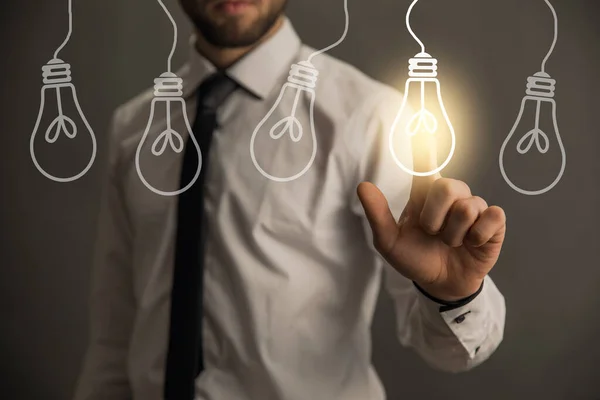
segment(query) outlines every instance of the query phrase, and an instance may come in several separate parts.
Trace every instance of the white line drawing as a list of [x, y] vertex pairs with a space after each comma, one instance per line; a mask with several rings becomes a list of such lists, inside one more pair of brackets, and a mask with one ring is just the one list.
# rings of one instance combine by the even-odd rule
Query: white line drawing
[[[558, 38], [558, 17], [556, 12], [549, 0], [545, 0], [553, 15], [554, 21], [554, 38], [551, 47], [541, 65], [541, 71], [536, 73], [528, 78], [526, 96], [522, 99], [520, 111], [513, 127], [502, 145], [499, 157], [499, 162], [501, 173], [508, 185], [516, 191], [522, 194], [531, 196], [544, 194], [556, 186], [563, 176], [566, 166], [566, 154], [559, 131], [556, 112], [557, 108], [554, 98], [556, 81], [545, 71], [545, 67], [546, 63], [553, 52]], [[519, 154], [526, 154], [532, 147], [535, 141], [537, 150], [543, 155], [548, 152], [550, 144], [548, 135], [539, 128], [539, 122], [541, 111], [541, 106], [545, 103], [550, 105], [552, 109], [552, 121], [559, 147], [561, 152], [562, 160], [560, 171], [554, 181], [548, 186], [539, 190], [526, 190], [518, 187], [510, 180], [504, 168], [504, 154], [508, 143], [515, 133], [520, 124], [524, 114], [525, 106], [529, 100], [536, 103], [536, 112], [534, 121], [534, 128], [527, 132], [519, 141], [517, 145], [517, 150]], [[541, 144], [540, 139], [545, 143]], [[529, 138], [529, 143], [525, 143]]]
[[[70, 39], [73, 29], [72, 6], [72, 0], [68, 0], [69, 27], [68, 33], [64, 41], [55, 51], [52, 59], [46, 65], [42, 67], [44, 84], [41, 90], [41, 96], [40, 107], [35, 125], [30, 141], [30, 154], [33, 162], [38, 170], [49, 179], [61, 183], [72, 182], [86, 174], [93, 164], [96, 156], [97, 146], [95, 135], [86, 118], [80, 106], [75, 87], [71, 82], [71, 65], [58, 58], [59, 53], [66, 45]], [[34, 144], [46, 107], [46, 91], [55, 89], [58, 114], [46, 130], [45, 135], [46, 142], [51, 144], [56, 142], [60, 135], [61, 131], [64, 132], [67, 138], [71, 139], [75, 138], [78, 132], [77, 126], [74, 121], [63, 112], [61, 89], [65, 89], [72, 97], [80, 118], [89, 132], [92, 142], [92, 154], [88, 163], [84, 169], [76, 175], [69, 177], [56, 177], [44, 170], [37, 160], [35, 153]]]
[[[176, 196], [188, 190], [197, 180], [200, 174], [202, 166], [202, 155], [200, 147], [193, 132], [187, 115], [186, 104], [183, 98], [183, 80], [172, 72], [172, 60], [177, 44], [178, 31], [176, 23], [168, 9], [161, 0], [157, 0], [171, 22], [174, 30], [174, 36], [172, 48], [167, 61], [167, 71], [154, 80], [154, 99], [152, 100], [149, 120], [141, 140], [137, 148], [135, 160], [136, 168], [138, 175], [145, 186], [150, 190], [159, 195], [166, 196]], [[188, 134], [197, 152], [198, 158], [198, 167], [192, 180], [184, 187], [176, 191], [169, 192], [160, 190], [153, 187], [145, 178], [141, 170], [140, 163], [140, 153], [153, 124], [155, 109], [158, 103], [166, 107], [167, 125], [166, 129], [155, 139], [151, 151], [154, 156], [161, 156], [165, 152], [168, 143], [173, 151], [180, 154], [184, 148], [184, 141], [182, 136], [172, 128], [171, 122], [172, 104], [180, 106]]]
[[[331, 45], [312, 53], [307, 59], [291, 66], [287, 82], [283, 85], [277, 100], [265, 117], [259, 123], [253, 133], [250, 144], [250, 150], [253, 163], [259, 172], [268, 179], [278, 182], [289, 182], [301, 177], [311, 168], [317, 153], [317, 141], [314, 123], [314, 106], [316, 98], [315, 89], [319, 73], [311, 62], [313, 58], [336, 47], [345, 40], [349, 29], [349, 22], [348, 1], [344, 0], [345, 24], [344, 31], [340, 39]], [[292, 108], [287, 116], [269, 128], [269, 136], [276, 141], [288, 133], [292, 141], [296, 143], [300, 141], [306, 130], [296, 116], [297, 108], [303, 92], [307, 93], [310, 97], [310, 105], [309, 114], [313, 148], [310, 160], [301, 171], [290, 177], [277, 177], [268, 173], [259, 165], [255, 153], [255, 142], [258, 134], [272, 115], [280, 106], [281, 101], [287, 89], [296, 91]]]
[[[414, 176], [431, 176], [443, 170], [450, 162], [454, 154], [456, 146], [456, 137], [454, 129], [446, 110], [442, 99], [440, 83], [437, 77], [437, 65], [438, 61], [425, 51], [425, 45], [415, 34], [410, 25], [410, 15], [418, 0], [414, 0], [406, 13], [406, 25], [409, 32], [421, 48], [421, 52], [409, 60], [409, 78], [406, 82], [402, 103], [391, 129], [389, 137], [389, 148], [395, 162], [402, 170]], [[439, 123], [435, 116], [425, 107], [425, 88], [427, 83], [432, 83], [436, 85], [437, 100], [451, 136], [451, 148], [448, 156], [442, 164], [433, 170], [424, 172], [416, 172], [402, 163], [396, 153], [394, 147], [394, 140], [397, 134], [403, 134], [412, 137], [418, 133], [420, 128], [424, 128], [429, 134], [433, 135], [438, 131]], [[411, 83], [419, 83], [421, 92], [420, 99], [420, 109], [412, 116], [404, 127], [399, 126], [407, 107]]]

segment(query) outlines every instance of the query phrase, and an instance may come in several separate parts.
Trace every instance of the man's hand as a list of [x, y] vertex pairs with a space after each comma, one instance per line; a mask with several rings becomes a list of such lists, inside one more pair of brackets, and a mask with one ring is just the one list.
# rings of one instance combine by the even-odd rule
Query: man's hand
[[[364, 182], [359, 185], [357, 191], [373, 232], [374, 245], [384, 258], [402, 275], [415, 282], [430, 295], [445, 301], [455, 301], [476, 293], [485, 278], [497, 261], [505, 237], [506, 221], [504, 210], [495, 206], [489, 207], [482, 198], [473, 196], [468, 185], [461, 181], [443, 178], [437, 174], [429, 177], [414, 177], [409, 201], [398, 221], [395, 221], [386, 199], [380, 190], [373, 184]], [[419, 168], [414, 171], [431, 171], [435, 152], [430, 149], [414, 158], [416, 164], [430, 169]]]

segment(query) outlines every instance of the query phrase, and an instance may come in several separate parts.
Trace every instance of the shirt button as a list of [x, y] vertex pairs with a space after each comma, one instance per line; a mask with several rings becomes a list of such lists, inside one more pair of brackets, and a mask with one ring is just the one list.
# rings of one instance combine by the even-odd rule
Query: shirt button
[[459, 324], [465, 321], [465, 316], [471, 312], [472, 311], [469, 311], [455, 318], [454, 321], [455, 323]]

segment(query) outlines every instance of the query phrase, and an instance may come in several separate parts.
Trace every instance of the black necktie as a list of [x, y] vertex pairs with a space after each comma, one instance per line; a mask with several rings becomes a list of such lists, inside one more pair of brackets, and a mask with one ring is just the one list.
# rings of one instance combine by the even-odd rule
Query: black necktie
[[[203, 216], [204, 212], [203, 189], [209, 158], [209, 153], [213, 132], [217, 125], [216, 113], [219, 107], [236, 88], [236, 84], [224, 74], [219, 72], [212, 75], [201, 84], [197, 92], [197, 114], [192, 130], [202, 152], [202, 169], [197, 181], [191, 188], [181, 194], [178, 199], [178, 214], [175, 262], [171, 300], [170, 328], [166, 366], [164, 394], [166, 400], [193, 400], [195, 393], [194, 380], [203, 368], [203, 357], [201, 331], [204, 247], [203, 238]], [[198, 157], [196, 148], [188, 137], [182, 166], [180, 187], [186, 187], [192, 180], [198, 168]]]

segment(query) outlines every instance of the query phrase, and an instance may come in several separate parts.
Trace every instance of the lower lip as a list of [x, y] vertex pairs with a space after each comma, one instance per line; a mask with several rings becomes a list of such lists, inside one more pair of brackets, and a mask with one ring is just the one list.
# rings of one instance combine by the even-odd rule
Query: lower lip
[[236, 1], [232, 1], [230, 2], [225, 2], [220, 4], [218, 8], [222, 11], [229, 14], [236, 14], [244, 11], [250, 6], [249, 2]]

